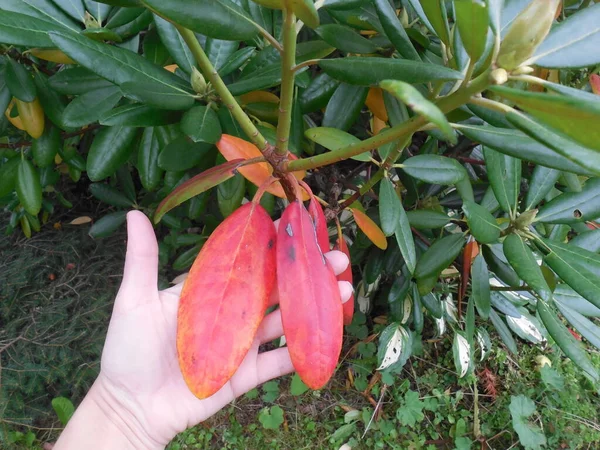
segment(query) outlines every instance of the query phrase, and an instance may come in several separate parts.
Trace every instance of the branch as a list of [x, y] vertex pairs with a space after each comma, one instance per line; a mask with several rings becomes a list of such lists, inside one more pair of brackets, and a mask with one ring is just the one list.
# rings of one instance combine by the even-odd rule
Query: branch
[[213, 87], [220, 96], [223, 103], [230, 111], [250, 140], [263, 152], [268, 146], [267, 140], [263, 137], [254, 124], [242, 109], [226, 86], [199, 43], [193, 32], [175, 23], [177, 29], [188, 46], [200, 68], [203, 74], [210, 82]]

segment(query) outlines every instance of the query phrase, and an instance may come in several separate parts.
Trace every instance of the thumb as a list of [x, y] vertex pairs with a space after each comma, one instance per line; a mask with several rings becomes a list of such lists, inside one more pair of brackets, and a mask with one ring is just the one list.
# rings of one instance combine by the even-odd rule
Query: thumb
[[123, 279], [119, 295], [126, 298], [129, 307], [150, 301], [158, 291], [158, 245], [152, 225], [146, 215], [139, 211], [132, 211], [127, 214], [127, 230], [128, 240]]

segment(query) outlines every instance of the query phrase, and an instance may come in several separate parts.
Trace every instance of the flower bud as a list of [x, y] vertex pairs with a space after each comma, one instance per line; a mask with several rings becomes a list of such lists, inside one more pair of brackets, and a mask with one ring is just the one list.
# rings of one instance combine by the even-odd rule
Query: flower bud
[[195, 92], [199, 94], [203, 94], [206, 92], [207, 84], [202, 74], [193, 66], [193, 71], [191, 77], [191, 85]]
[[490, 75], [492, 83], [496, 85], [501, 85], [507, 82], [508, 78], [508, 75], [505, 69], [500, 68], [492, 71]]

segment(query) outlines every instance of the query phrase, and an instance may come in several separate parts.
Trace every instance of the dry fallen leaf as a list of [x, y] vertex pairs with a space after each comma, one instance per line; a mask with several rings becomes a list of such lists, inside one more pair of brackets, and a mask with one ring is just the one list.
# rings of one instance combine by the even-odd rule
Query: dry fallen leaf
[[89, 223], [92, 221], [91, 217], [87, 216], [81, 216], [74, 219], [70, 222], [68, 223], [71, 225], [80, 225]]

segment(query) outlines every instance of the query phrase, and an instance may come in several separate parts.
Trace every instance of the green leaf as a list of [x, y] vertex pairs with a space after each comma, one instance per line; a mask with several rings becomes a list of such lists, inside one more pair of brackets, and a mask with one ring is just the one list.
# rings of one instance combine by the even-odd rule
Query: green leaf
[[600, 63], [600, 56], [597, 51], [600, 44], [600, 5], [596, 4], [590, 7], [583, 8], [561, 22], [552, 29], [544, 41], [537, 49], [533, 57], [525, 63], [529, 65], [533, 64], [551, 68], [575, 68], [589, 66]]
[[264, 428], [270, 430], [277, 430], [284, 422], [284, 415], [283, 410], [278, 406], [276, 405], [271, 407], [266, 407], [261, 410], [258, 416], [258, 418], [263, 427]]
[[562, 391], [564, 388], [564, 379], [556, 370], [551, 368], [548, 364], [544, 364], [539, 371], [542, 380], [546, 387], [550, 388], [556, 391]]
[[416, 253], [414, 241], [408, 218], [401, 203], [399, 212], [400, 214], [398, 226], [395, 231], [395, 235], [400, 251], [408, 269], [411, 274], [414, 273], [416, 265]]
[[544, 301], [537, 301], [537, 311], [541, 319], [549, 334], [560, 348], [572, 361], [589, 375], [594, 381], [598, 381], [599, 377], [595, 367], [590, 361], [586, 353], [580, 344], [575, 339], [564, 325], [557, 318], [554, 312], [549, 309]]
[[96, 135], [88, 153], [87, 164], [86, 170], [89, 178], [93, 181], [100, 181], [113, 174], [129, 158], [132, 148], [132, 144], [137, 132], [136, 128], [119, 126], [102, 128]]
[[377, 50], [377, 46], [367, 39], [363, 37], [355, 31], [346, 26], [337, 24], [329, 24], [325, 25], [322, 25], [315, 29], [315, 32], [327, 43], [344, 52], [350, 53], [365, 54], [375, 53]]
[[228, 40], [240, 40], [253, 39], [258, 33], [258, 29], [247, 13], [242, 8], [232, 1], [228, 0], [204, 0], [200, 2], [191, 2], [187, 0], [171, 0], [167, 2], [160, 0], [140, 0], [144, 5], [154, 12], [169, 20], [194, 31], [210, 37]]
[[189, 137], [181, 135], [177, 137], [167, 144], [161, 151], [158, 160], [159, 167], [165, 170], [176, 172], [188, 170], [196, 166], [214, 151], [214, 145], [202, 142], [194, 143]]
[[490, 88], [493, 92], [510, 101], [536, 118], [542, 123], [561, 132], [583, 146], [600, 151], [600, 130], [595, 126], [600, 119], [600, 102], [596, 101], [573, 98], [568, 96], [544, 93], [537, 93], [499, 86]]
[[101, 183], [92, 183], [89, 188], [91, 194], [99, 200], [109, 205], [118, 207], [129, 208], [132, 206], [133, 202], [117, 189], [107, 184]]
[[32, 148], [33, 159], [37, 166], [41, 168], [53, 165], [55, 157], [62, 143], [60, 132], [57, 128], [48, 123], [45, 126], [43, 134], [37, 139], [33, 139], [31, 150]]
[[84, 67], [78, 66], [74, 66], [62, 70], [51, 76], [48, 80], [50, 87], [61, 94], [70, 95], [80, 95], [95, 90], [112, 86], [114, 84], [110, 82]]
[[487, 4], [488, 8], [489, 16], [489, 20], [490, 26], [495, 34], [499, 34], [501, 27], [501, 19], [502, 9], [504, 5], [504, 0], [488, 0]]
[[356, 121], [365, 102], [368, 92], [368, 87], [356, 86], [344, 83], [341, 83], [337, 88], [327, 104], [327, 108], [324, 115], [322, 123], [323, 127], [332, 127], [347, 131]]
[[211, 107], [205, 106], [196, 106], [186, 112], [181, 121], [181, 130], [195, 142], [203, 142], [211, 144], [215, 144], [221, 137], [222, 132], [220, 123], [216, 113]]
[[25, 102], [31, 102], [35, 100], [36, 96], [36, 87], [30, 72], [26, 70], [24, 66], [9, 58], [5, 70], [5, 77], [6, 85], [13, 96]]
[[510, 301], [505, 293], [496, 291], [491, 291], [490, 298], [492, 306], [507, 316], [517, 318], [521, 318], [521, 313], [512, 301]]
[[542, 343], [546, 340], [542, 333], [543, 327], [536, 317], [532, 316], [523, 308], [519, 308], [520, 317], [506, 316], [507, 323], [510, 329], [518, 336], [522, 339], [537, 345]]
[[158, 162], [160, 147], [156, 134], [155, 128], [149, 127], [144, 129], [138, 151], [138, 157], [137, 168], [141, 183], [144, 188], [149, 191], [155, 190], [162, 180], [163, 170], [158, 166]]
[[459, 80], [463, 78], [462, 73], [438, 65], [409, 60], [374, 57], [347, 57], [321, 60], [319, 66], [332, 77], [347, 83], [359, 85], [374, 85], [390, 78], [391, 73], [396, 79], [409, 83], [423, 83], [433, 81]]
[[458, 129], [463, 134], [472, 140], [478, 142], [499, 152], [512, 157], [531, 161], [537, 164], [563, 171], [584, 175], [593, 175], [594, 173], [587, 168], [575, 163], [564, 157], [558, 154], [553, 150], [531, 138], [519, 130], [499, 128], [487, 126], [460, 125]]
[[435, 33], [446, 46], [450, 46], [450, 41], [445, 3], [443, 0], [420, 0], [421, 6], [429, 22], [435, 31]]
[[[336, 128], [324, 127], [308, 128], [304, 133], [305, 137], [329, 150], [335, 150], [362, 142], [358, 138], [346, 132]], [[371, 156], [371, 152], [369, 151], [351, 158], [360, 161], [370, 161]]]
[[393, 235], [399, 226], [401, 203], [392, 183], [389, 178], [385, 178], [380, 182], [379, 199], [379, 213], [381, 229], [387, 237]]
[[194, 100], [193, 96], [186, 92], [174, 90], [167, 86], [154, 83], [144, 82], [126, 82], [121, 85], [121, 89], [124, 95], [135, 101], [144, 103], [148, 105], [170, 110], [185, 110], [190, 108], [194, 104]]
[[[181, 78], [165, 70], [154, 65], [143, 57], [125, 49], [96, 42], [83, 36], [79, 36], [74, 34], [50, 33], [51, 40], [64, 52], [83, 66], [112, 82], [118, 85], [130, 83], [139, 85], [145, 89], [151, 89], [161, 93], [171, 92], [173, 96], [179, 96], [181, 100], [181, 110], [190, 107], [191, 89]], [[165, 105], [164, 108], [171, 109]]]
[[379, 19], [387, 37], [398, 51], [404, 58], [417, 61], [421, 61], [420, 57], [399, 20], [394, 9], [390, 4], [388, 0], [373, 0]]
[[254, 54], [257, 50], [253, 47], [245, 47], [240, 49], [235, 52], [226, 60], [218, 71], [220, 76], [224, 77], [234, 72], [247, 62]]
[[450, 222], [450, 218], [447, 214], [433, 210], [420, 210], [407, 211], [407, 216], [410, 226], [411, 226], [417, 229], [433, 229], [442, 228]]
[[43, 48], [54, 47], [53, 43], [46, 34], [51, 31], [60, 31], [62, 27], [38, 18], [16, 12], [2, 10], [0, 17], [0, 42], [10, 45], [29, 47], [38, 47]]
[[292, 9], [294, 13], [298, 18], [300, 20], [310, 28], [313, 29], [317, 28], [319, 25], [319, 16], [312, 0], [291, 0]]
[[238, 49], [239, 45], [238, 41], [223, 40], [214, 38], [207, 38], [205, 45], [205, 51], [214, 68], [219, 71], [221, 67], [232, 54]]
[[396, 411], [396, 417], [403, 426], [414, 427], [417, 423], [421, 423], [425, 417], [423, 410], [425, 406], [424, 402], [420, 400], [419, 392], [408, 390], [404, 396], [403, 403]]
[[119, 125], [133, 127], [146, 127], [159, 126], [177, 123], [181, 118], [180, 114], [172, 111], [159, 109], [154, 107], [138, 104], [130, 104], [115, 108], [107, 112], [100, 117], [99, 121], [101, 125], [110, 126], [114, 126]]
[[[265, 89], [276, 86], [281, 83], [281, 63], [275, 63], [267, 66], [263, 68], [261, 68], [260, 73], [254, 73], [250, 76], [242, 78], [235, 82], [228, 85], [227, 86], [230, 91], [235, 97], [252, 91]], [[299, 70], [296, 74], [300, 74]]]
[[72, 101], [65, 109], [63, 113], [63, 122], [66, 126], [73, 127], [82, 127], [98, 120], [118, 103], [122, 97], [122, 93], [118, 86], [111, 85], [107, 87], [91, 91], [81, 95]]
[[117, 43], [122, 43], [123, 39], [114, 31], [106, 28], [87, 28], [81, 32], [82, 35], [99, 42], [106, 41], [113, 41]]
[[486, 3], [478, 0], [455, 0], [454, 4], [455, 20], [457, 24], [461, 40], [467, 53], [473, 62], [478, 61], [485, 51], [486, 39], [488, 32], [489, 16]]
[[154, 14], [154, 21], [159, 35], [162, 42], [173, 59], [180, 69], [189, 75], [192, 73], [192, 68], [196, 66], [196, 64], [193, 56], [187, 45], [173, 24], [162, 18]]
[[471, 270], [472, 288], [472, 298], [479, 314], [482, 318], [486, 320], [489, 318], [491, 306], [490, 292], [489, 273], [487, 265], [482, 255], [478, 254], [473, 261]]
[[214, 167], [199, 174], [178, 186], [160, 203], [155, 212], [154, 223], [159, 223], [164, 214], [189, 199], [215, 186], [232, 177], [237, 173], [237, 169], [244, 165], [245, 160], [240, 159], [236, 159]]
[[180, 253], [177, 257], [173, 262], [172, 266], [173, 270], [178, 271], [182, 271], [188, 269], [192, 265], [200, 251], [202, 247], [202, 244], [198, 244]]
[[107, 214], [100, 219], [94, 222], [94, 223], [90, 229], [89, 234], [94, 239], [107, 237], [113, 234], [126, 220], [127, 211], [118, 211], [120, 212], [111, 213]]
[[460, 330], [454, 333], [453, 347], [453, 357], [456, 370], [459, 378], [462, 378], [467, 375], [472, 365], [471, 354], [471, 346]]
[[383, 330], [379, 338], [379, 343], [377, 353], [377, 362], [378, 366], [376, 370], [385, 370], [392, 373], [397, 373], [401, 371], [411, 354], [411, 345], [412, 341], [410, 335], [404, 327], [397, 322], [393, 322]]
[[521, 175], [521, 162], [519, 159], [504, 155], [490, 148], [484, 147], [483, 152], [487, 170], [488, 177], [493, 190], [494, 194], [503, 210], [509, 214], [514, 215], [516, 211], [520, 189]]
[[105, 25], [107, 28], [114, 29], [118, 27], [122, 26], [133, 21], [141, 15], [146, 9], [142, 7], [134, 7], [132, 8], [117, 8], [115, 13], [111, 15]]
[[59, 419], [59, 420], [63, 426], [66, 426], [68, 422], [73, 415], [75, 410], [74, 406], [70, 399], [63, 397], [57, 397], [52, 399], [51, 404]]
[[478, 242], [485, 244], [496, 242], [500, 236], [501, 230], [496, 221], [496, 220], [486, 208], [471, 201], [465, 200], [462, 207], [471, 233]]
[[532, 424], [529, 419], [536, 411], [534, 402], [530, 398], [521, 395], [517, 396], [511, 396], [511, 401], [509, 408], [511, 415], [513, 428], [518, 434], [520, 443], [524, 446], [526, 450], [541, 450], [546, 444], [546, 438], [542, 430], [537, 426]]
[[[63, 29], [67, 28], [74, 31], [79, 31], [79, 26], [66, 14], [56, 5], [52, 1], [36, 0], [20, 0], [22, 1], [6, 2], [2, 5], [2, 9], [10, 9], [38, 18], [55, 25], [59, 28]], [[9, 3], [16, 3], [21, 4], [15, 9], [16, 5], [12, 5]], [[5, 3], [8, 3], [5, 8]]]
[[435, 241], [420, 258], [417, 263], [414, 273], [415, 278], [430, 278], [436, 276], [449, 266], [459, 254], [465, 243], [464, 236], [460, 233], [456, 233], [442, 238]]
[[408, 106], [416, 113], [420, 115], [438, 127], [446, 139], [451, 143], [456, 144], [457, 140], [456, 136], [445, 115], [437, 106], [426, 99], [423, 96], [416, 88], [407, 83], [396, 80], [385, 80], [379, 83], [380, 87], [390, 93]]
[[600, 327], [590, 320], [581, 314], [558, 301], [556, 301], [556, 305], [567, 321], [586, 339], [597, 348], [600, 349]]
[[600, 229], [596, 228], [596, 229], [588, 231], [581, 233], [570, 240], [568, 244], [577, 246], [589, 251], [596, 253], [600, 252]]
[[567, 192], [558, 196], [540, 208], [535, 221], [546, 223], [564, 223], [568, 224], [592, 220], [600, 217], [600, 178], [588, 179], [581, 192]]
[[506, 346], [510, 352], [516, 355], [518, 352], [516, 343], [510, 331], [507, 326], [493, 309], [490, 309], [490, 319], [492, 323], [497, 331], [502, 341]]
[[442, 185], [455, 184], [467, 176], [466, 171], [462, 165], [455, 159], [437, 155], [418, 155], [409, 158], [402, 163], [402, 169], [410, 176], [431, 184], [444, 184]]
[[530, 210], [540, 203], [552, 189], [562, 173], [558, 170], [538, 165], [534, 168], [529, 185], [525, 201], [526, 201], [526, 210]]
[[515, 271], [528, 285], [546, 301], [550, 301], [552, 297], [552, 292], [545, 279], [532, 251], [528, 247], [520, 236], [516, 234], [510, 234], [505, 239], [503, 245], [504, 254]]
[[25, 211], [34, 216], [37, 216], [41, 208], [42, 198], [42, 190], [38, 173], [30, 161], [26, 159], [22, 159], [18, 167], [15, 187], [18, 198]]
[[294, 396], [299, 396], [306, 392], [309, 389], [300, 378], [297, 373], [293, 373], [292, 379], [290, 387], [290, 393]]

